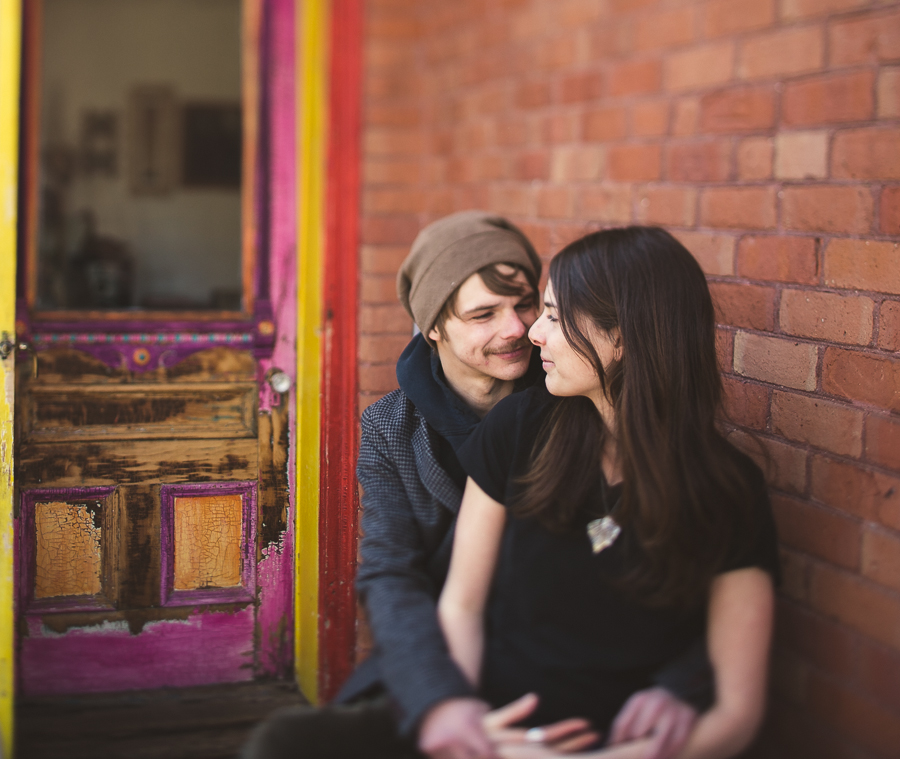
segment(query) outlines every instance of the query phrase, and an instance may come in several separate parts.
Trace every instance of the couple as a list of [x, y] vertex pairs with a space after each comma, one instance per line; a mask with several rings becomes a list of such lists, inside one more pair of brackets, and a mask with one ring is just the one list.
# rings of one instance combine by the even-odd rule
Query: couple
[[376, 649], [347, 682], [338, 700], [359, 706], [278, 714], [256, 733], [245, 756], [473, 757], [552, 757], [578, 750], [597, 757], [730, 757], [748, 744], [762, 715], [772, 610], [772, 577], [777, 575], [775, 537], [764, 484], [757, 468], [718, 435], [713, 423], [722, 390], [714, 350], [714, 316], [705, 278], [689, 252], [660, 229], [634, 228], [594, 233], [566, 247], [553, 261], [540, 315], [536, 296], [541, 264], [525, 236], [506, 220], [480, 212], [462, 212], [422, 230], [398, 277], [399, 296], [421, 330], [397, 363], [400, 388], [365, 411], [358, 474], [365, 493], [358, 588], [369, 616]]

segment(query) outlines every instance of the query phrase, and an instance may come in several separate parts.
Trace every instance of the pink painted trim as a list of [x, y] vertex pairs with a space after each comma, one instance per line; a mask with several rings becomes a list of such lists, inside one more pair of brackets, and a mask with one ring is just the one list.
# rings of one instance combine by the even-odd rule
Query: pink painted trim
[[230, 612], [210, 612], [199, 609], [185, 620], [169, 620], [147, 623], [139, 635], [131, 635], [125, 622], [71, 629], [62, 635], [42, 636], [40, 619], [34, 619], [27, 635], [20, 638], [20, 692], [26, 696], [188, 686], [251, 680], [253, 675], [254, 608], [249, 603], [245, 608]]
[[[272, 368], [283, 370], [296, 383], [296, 337], [297, 205], [295, 23], [295, 0], [268, 0], [265, 8], [269, 16], [264, 49], [269, 58], [267, 89], [268, 126], [269, 238], [268, 264], [270, 297], [276, 328], [275, 342], [271, 358], [261, 359], [261, 377]], [[279, 540], [260, 546], [261, 558], [257, 567], [256, 675], [266, 677], [290, 677], [293, 659], [294, 545], [296, 449], [295, 443], [296, 413], [293, 390], [279, 397], [266, 382], [260, 382], [260, 409], [263, 413], [286, 402], [288, 408], [289, 444], [287, 468], [288, 491], [285, 495], [287, 527]]]
[[[36, 567], [35, 523], [35, 504], [55, 500], [66, 502], [105, 501], [114, 493], [115, 487], [102, 487], [32, 489], [21, 492], [20, 524], [15, 537], [15, 563], [18, 577], [16, 591], [17, 604], [20, 614], [39, 615], [54, 612], [69, 612], [103, 610], [112, 610], [114, 605], [102, 595], [67, 596], [38, 599], [33, 598]], [[107, 539], [105, 531], [101, 531], [101, 542]]]
[[[164, 484], [160, 486], [161, 559], [161, 573], [160, 596], [162, 606], [167, 607], [252, 601], [255, 595], [256, 557], [252, 539], [257, 516], [256, 483], [249, 481], [224, 483], [195, 483], [170, 485]], [[241, 571], [241, 587], [199, 589], [187, 591], [174, 591], [174, 501], [176, 497], [197, 497], [229, 494], [240, 494], [242, 501]]]

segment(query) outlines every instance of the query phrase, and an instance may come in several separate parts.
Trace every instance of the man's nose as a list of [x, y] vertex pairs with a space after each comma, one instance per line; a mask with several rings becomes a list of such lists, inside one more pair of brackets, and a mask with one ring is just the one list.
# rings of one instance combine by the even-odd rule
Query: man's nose
[[519, 339], [526, 335], [528, 329], [522, 319], [520, 314], [515, 309], [511, 309], [507, 315], [502, 328], [502, 337], [505, 339]]

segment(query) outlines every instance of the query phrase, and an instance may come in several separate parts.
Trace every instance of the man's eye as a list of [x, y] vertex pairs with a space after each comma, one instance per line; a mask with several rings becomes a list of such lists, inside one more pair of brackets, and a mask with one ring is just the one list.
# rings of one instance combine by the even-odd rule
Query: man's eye
[[486, 313], [481, 313], [473, 316], [472, 319], [478, 321], [482, 321], [486, 320], [492, 316], [492, 312], [484, 312]]
[[520, 303], [516, 306], [516, 310], [525, 311], [533, 310], [535, 306], [533, 302], [524, 302]]

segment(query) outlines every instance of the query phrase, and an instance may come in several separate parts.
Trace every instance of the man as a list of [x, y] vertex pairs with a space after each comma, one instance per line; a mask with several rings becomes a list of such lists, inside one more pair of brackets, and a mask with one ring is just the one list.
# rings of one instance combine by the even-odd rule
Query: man
[[[363, 491], [361, 558], [357, 586], [374, 638], [374, 652], [351, 676], [336, 700], [344, 704], [382, 697], [376, 705], [343, 712], [333, 709], [316, 723], [315, 731], [332, 736], [357, 730], [368, 734], [365, 756], [416, 756], [415, 746], [433, 759], [496, 756], [482, 725], [490, 707], [483, 703], [449, 656], [436, 616], [436, 602], [448, 570], [455, 522], [466, 479], [455, 453], [490, 409], [504, 397], [544, 379], [539, 359], [526, 336], [537, 315], [541, 262], [526, 236], [507, 220], [481, 211], [464, 211], [434, 222], [419, 233], [398, 275], [398, 297], [420, 330], [396, 364], [399, 388], [365, 410], [362, 417], [362, 434], [357, 472]], [[659, 687], [635, 696], [620, 716], [611, 739], [630, 739], [656, 732], [659, 736], [656, 757], [671, 756], [680, 748], [696, 716], [694, 709]], [[303, 745], [287, 717], [269, 733], [281, 731], [285, 744]], [[520, 713], [514, 709], [493, 720], [509, 720]], [[547, 735], [567, 734], [566, 728], [552, 728]], [[689, 675], [705, 667], [688, 662]], [[342, 755], [331, 739], [332, 756]], [[685, 696], [690, 685], [675, 688]], [[319, 756], [308, 749], [302, 756]], [[261, 752], [247, 756], [275, 756]]]

